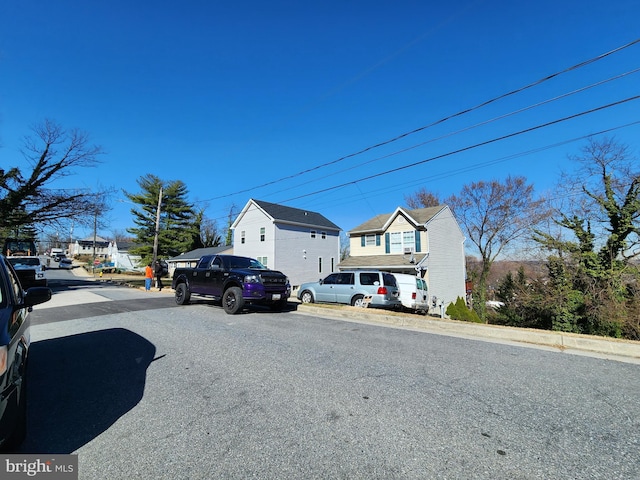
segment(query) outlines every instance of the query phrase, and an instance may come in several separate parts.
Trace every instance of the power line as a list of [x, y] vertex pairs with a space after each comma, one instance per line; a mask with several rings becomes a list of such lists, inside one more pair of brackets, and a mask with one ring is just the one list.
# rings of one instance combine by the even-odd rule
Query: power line
[[[624, 128], [640, 124], [640, 120], [636, 121], [598, 131], [552, 144], [509, 155], [507, 156], [480, 163], [476, 165], [463, 168], [441, 174], [435, 177], [429, 177], [429, 180], [445, 178], [469, 171], [521, 157], [547, 150], [588, 138], [605, 134]], [[311, 194], [282, 201], [278, 203], [284, 203], [304, 197], [324, 192], [326, 190], [311, 193]], [[338, 186], [332, 187], [332, 189], [343, 188], [351, 184], [357, 184], [359, 180], [346, 183]], [[220, 220], [228, 218], [225, 216], [217, 217], [213, 220]], [[376, 190], [378, 192], [390, 190], [388, 186], [383, 189]], [[425, 178], [414, 181], [415, 184], [423, 182]], [[566, 119], [561, 119], [549, 123], [557, 123]], [[431, 161], [433, 159], [427, 159], [420, 163]], [[447, 156], [458, 152], [452, 152], [444, 155]], [[406, 187], [407, 183], [403, 181], [402, 186]], [[510, 135], [511, 136], [521, 133], [521, 131]], [[581, 115], [591, 112], [591, 111], [578, 114]], [[314, 206], [317, 208], [318, 204], [314, 202]], [[474, 148], [476, 146], [471, 146], [466, 149]], [[362, 196], [361, 192], [356, 196]], [[345, 198], [341, 198], [344, 204]], [[542, 128], [539, 126], [532, 129]], [[399, 187], [397, 185], [392, 188]], [[598, 108], [605, 108], [608, 106]], [[573, 118], [574, 116], [566, 118]]]
[[639, 99], [640, 95], [636, 95], [622, 100], [598, 107], [542, 124], [481, 142], [426, 159], [399, 167], [337, 185], [295, 197], [285, 200], [287, 202], [337, 189], [363, 181], [368, 180], [413, 167], [477, 148], [543, 128], [609, 108]]
[[424, 130], [435, 126], [457, 117], [461, 116], [489, 105], [498, 101], [529, 89], [541, 84], [561, 75], [594, 63], [616, 53], [632, 46], [640, 42], [640, 38], [592, 58], [546, 76], [533, 82], [521, 87], [485, 101], [475, 106], [460, 111], [435, 121], [429, 124], [401, 134], [382, 142], [375, 144], [353, 153], [343, 156], [339, 158], [293, 174], [260, 185], [219, 196], [208, 199], [210, 201], [230, 197], [235, 195], [252, 191], [259, 188], [263, 188], [325, 167], [362, 154], [372, 150], [392, 143]]
[[[573, 95], [621, 78], [639, 72], [640, 68], [639, 68], [611, 77], [551, 98], [492, 118], [475, 124], [428, 140], [385, 155], [368, 160], [332, 173], [327, 175], [323, 178], [340, 174], [363, 166], [369, 164], [401, 154], [422, 146], [483, 126], [538, 107]], [[303, 186], [317, 181], [315, 178], [302, 183], [297, 184], [294, 188]], [[271, 195], [283, 192], [283, 190], [271, 193]]]

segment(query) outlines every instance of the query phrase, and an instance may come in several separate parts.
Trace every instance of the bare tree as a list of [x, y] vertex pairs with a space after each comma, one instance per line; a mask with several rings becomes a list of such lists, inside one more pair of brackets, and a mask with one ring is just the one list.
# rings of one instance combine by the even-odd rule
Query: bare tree
[[[598, 257], [603, 268], [610, 268], [612, 263], [618, 259], [629, 260], [640, 255], [640, 170], [630, 154], [627, 146], [617, 143], [614, 139], [605, 138], [601, 140], [591, 139], [582, 150], [582, 156], [572, 157], [579, 165], [578, 173], [573, 182], [581, 185], [581, 204], [569, 216], [559, 211], [561, 226], [573, 230], [576, 235], [589, 231], [594, 238], [594, 247], [598, 249]], [[596, 238], [602, 239], [599, 243]]]
[[200, 236], [202, 243], [203, 247], [218, 247], [222, 245], [222, 238], [220, 234], [218, 229], [217, 222], [214, 220], [203, 216], [200, 225]]
[[408, 207], [412, 209], [425, 208], [441, 205], [441, 202], [438, 196], [422, 187], [422, 188], [413, 194], [409, 196], [405, 196], [405, 202]]
[[532, 233], [533, 227], [549, 216], [544, 200], [534, 198], [534, 190], [532, 185], [526, 183], [526, 179], [520, 176], [514, 177], [509, 176], [503, 183], [497, 180], [475, 182], [464, 186], [459, 195], [453, 195], [444, 202], [450, 207], [466, 234], [469, 241], [474, 244], [480, 255], [480, 269], [475, 293], [478, 301], [475, 305], [481, 318], [485, 319], [485, 308], [487, 281], [493, 262], [509, 247]]
[[34, 135], [25, 138], [22, 153], [31, 168], [31, 172], [24, 172], [15, 166], [7, 170], [0, 169], [0, 228], [13, 228], [26, 224], [37, 225], [40, 229], [46, 226], [58, 225], [66, 219], [73, 219], [80, 223], [91, 224], [95, 209], [95, 194], [85, 189], [55, 189], [51, 184], [56, 180], [74, 173], [74, 168], [94, 166], [103, 152], [99, 146], [91, 145], [87, 134], [76, 129], [66, 130], [51, 120], [47, 120], [32, 128]]

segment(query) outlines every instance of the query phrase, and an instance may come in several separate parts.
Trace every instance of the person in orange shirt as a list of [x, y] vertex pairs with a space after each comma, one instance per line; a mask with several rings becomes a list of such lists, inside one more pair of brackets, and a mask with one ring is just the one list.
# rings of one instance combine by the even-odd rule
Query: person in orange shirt
[[151, 285], [154, 274], [151, 264], [148, 264], [145, 269], [145, 289], [146, 291], [150, 291], [151, 287]]

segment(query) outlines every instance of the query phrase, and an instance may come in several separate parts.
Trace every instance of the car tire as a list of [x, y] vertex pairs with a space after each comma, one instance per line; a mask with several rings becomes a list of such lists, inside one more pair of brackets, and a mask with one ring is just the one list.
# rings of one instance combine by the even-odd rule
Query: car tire
[[181, 283], [176, 286], [175, 293], [175, 300], [178, 305], [185, 305], [189, 303], [190, 299], [190, 291], [185, 283]]
[[351, 301], [351, 305], [355, 307], [364, 307], [364, 300], [363, 302], [364, 296], [360, 294], [359, 294], [352, 297]]
[[310, 291], [306, 290], [300, 294], [300, 299], [302, 303], [308, 303], [306, 304], [314, 303], [314, 299], [313, 295]]
[[235, 314], [242, 310], [244, 303], [244, 299], [242, 295], [242, 290], [238, 287], [230, 287], [223, 293], [222, 302], [223, 307], [224, 311], [228, 314]]

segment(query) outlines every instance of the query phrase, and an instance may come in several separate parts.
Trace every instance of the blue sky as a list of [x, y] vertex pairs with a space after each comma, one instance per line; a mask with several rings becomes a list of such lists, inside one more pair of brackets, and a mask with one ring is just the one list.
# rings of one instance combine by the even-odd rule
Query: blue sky
[[[640, 67], [640, 42], [577, 69], [572, 67], [640, 39], [640, 3], [635, 0], [540, 0], [535, 2], [487, 1], [442, 2], [420, 1], [367, 2], [358, 0], [311, 2], [287, 1], [156, 1], [4, 0], [0, 6], [0, 167], [25, 166], [19, 152], [22, 137], [30, 133], [30, 126], [47, 118], [85, 131], [107, 152], [99, 166], [76, 171], [55, 186], [96, 189], [101, 186], [138, 193], [137, 179], [147, 174], [187, 183], [190, 200], [223, 228], [230, 208], [240, 209], [252, 198], [320, 212], [347, 232], [378, 213], [391, 212], [422, 187], [445, 198], [472, 181], [501, 179], [508, 175], [524, 175], [541, 194], [553, 190], [561, 170], [573, 168], [567, 156], [578, 154], [586, 136], [607, 129], [640, 157], [640, 125], [618, 127], [640, 120], [638, 99], [498, 141], [492, 140], [640, 95], [640, 74], [631, 72]], [[108, 215], [111, 225], [102, 236], [131, 227], [130, 207], [118, 193]], [[563, 74], [464, 114], [441, 120], [567, 69]], [[589, 86], [586, 90], [552, 101], [546, 101]]]

